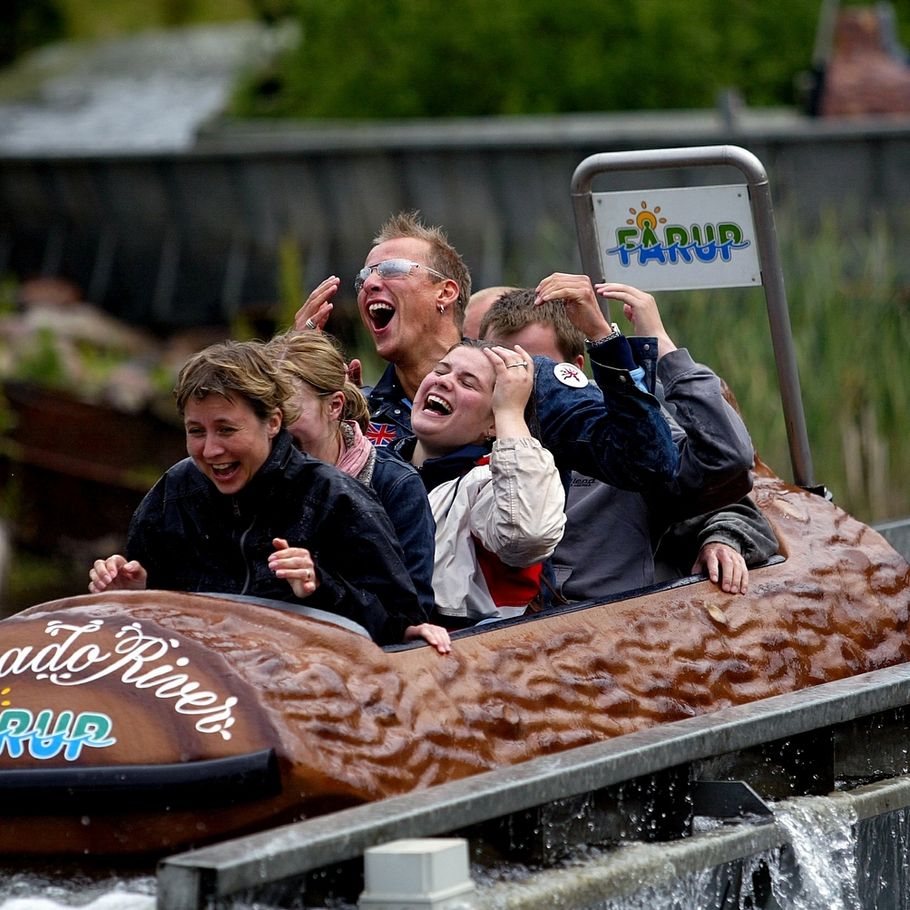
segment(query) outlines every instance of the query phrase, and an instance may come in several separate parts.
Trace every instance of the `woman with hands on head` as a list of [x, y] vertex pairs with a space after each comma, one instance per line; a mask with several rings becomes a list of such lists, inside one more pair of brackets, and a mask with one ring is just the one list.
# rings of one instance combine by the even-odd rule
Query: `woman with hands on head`
[[414, 436], [395, 442], [395, 450], [420, 470], [436, 523], [436, 554], [433, 580], [438, 621], [453, 629], [485, 620], [522, 614], [539, 594], [542, 564], [561, 538], [564, 524], [564, 490], [552, 456], [532, 435], [525, 413], [534, 383], [534, 364], [523, 348], [513, 350], [483, 342], [464, 340], [450, 349], [418, 386], [411, 415]]
[[167, 471], [144, 498], [131, 520], [125, 554], [97, 560], [90, 571], [89, 591], [154, 588], [170, 590], [247, 595], [309, 606], [342, 615], [362, 625], [379, 645], [424, 638], [443, 654], [449, 650], [448, 635], [427, 621], [403, 561], [400, 545], [381, 505], [356, 480], [297, 450], [285, 426], [296, 418], [289, 381], [272, 366], [263, 344], [255, 342], [228, 342], [210, 346], [189, 359], [180, 372], [174, 392], [186, 431], [188, 457]]

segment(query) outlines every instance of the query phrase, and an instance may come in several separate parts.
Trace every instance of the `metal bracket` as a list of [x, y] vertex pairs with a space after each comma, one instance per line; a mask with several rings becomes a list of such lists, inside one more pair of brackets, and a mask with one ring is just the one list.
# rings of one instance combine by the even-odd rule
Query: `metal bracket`
[[693, 815], [723, 819], [740, 818], [748, 815], [768, 817], [773, 815], [773, 811], [749, 785], [739, 779], [729, 781], [694, 781], [692, 791]]

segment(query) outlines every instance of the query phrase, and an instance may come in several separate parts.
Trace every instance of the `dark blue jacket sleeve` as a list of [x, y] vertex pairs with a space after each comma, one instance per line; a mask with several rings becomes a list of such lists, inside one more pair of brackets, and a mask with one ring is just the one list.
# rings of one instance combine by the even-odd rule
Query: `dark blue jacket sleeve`
[[656, 398], [636, 387], [627, 369], [611, 365], [610, 352], [596, 349], [612, 346], [614, 341], [588, 349], [596, 384], [589, 382], [581, 389], [565, 383], [563, 374], [566, 366], [542, 357], [535, 357], [535, 414], [532, 418], [541, 442], [553, 452], [556, 463], [563, 475], [572, 470], [624, 489], [643, 491], [673, 480], [680, 456]]
[[394, 528], [403, 552], [404, 561], [415, 587], [421, 606], [429, 618], [435, 612], [435, 598], [433, 588], [433, 573], [435, 557], [435, 524], [426, 491], [420, 476], [413, 467], [397, 457], [388, 449], [377, 449], [372, 485]]

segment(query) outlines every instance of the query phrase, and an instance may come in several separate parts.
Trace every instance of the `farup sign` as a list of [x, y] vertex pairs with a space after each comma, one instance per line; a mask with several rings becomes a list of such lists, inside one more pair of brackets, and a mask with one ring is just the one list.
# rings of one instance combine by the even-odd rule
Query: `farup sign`
[[734, 185], [616, 192], [593, 194], [594, 216], [603, 273], [606, 281], [632, 285], [649, 291], [761, 285], [761, 276], [747, 186]]

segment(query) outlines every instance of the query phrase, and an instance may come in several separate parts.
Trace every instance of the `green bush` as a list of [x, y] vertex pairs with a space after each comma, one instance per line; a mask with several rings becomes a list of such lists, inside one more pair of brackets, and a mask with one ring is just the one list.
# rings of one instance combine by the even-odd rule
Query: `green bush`
[[[248, 84], [237, 96], [237, 114], [333, 118], [423, 117], [712, 107], [719, 89], [736, 86], [750, 106], [794, 104], [796, 75], [811, 68], [820, 0], [652, 0], [623, 4], [589, 0], [557, 5], [550, 0], [450, 0], [445, 4], [423, 0], [394, 0], [366, 4], [352, 0], [293, 0], [301, 27], [302, 45], [277, 66]], [[905, 25], [910, 17], [910, 0], [896, 2], [897, 21]]]

